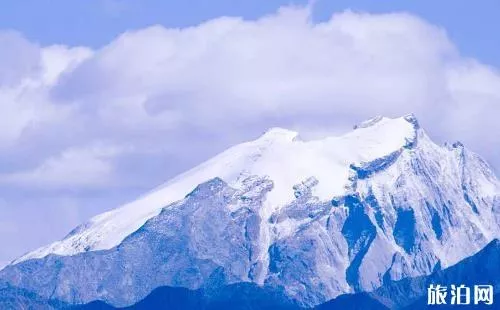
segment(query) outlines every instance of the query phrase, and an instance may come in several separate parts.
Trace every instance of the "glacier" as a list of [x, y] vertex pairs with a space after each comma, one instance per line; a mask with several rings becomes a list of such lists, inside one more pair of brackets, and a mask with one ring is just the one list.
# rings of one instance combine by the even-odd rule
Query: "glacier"
[[212, 287], [216, 281], [228, 284], [247, 282], [279, 289], [300, 306], [311, 307], [347, 293], [370, 292], [391, 281], [427, 275], [450, 266], [476, 253], [500, 234], [500, 183], [486, 162], [459, 143], [438, 145], [431, 140], [413, 115], [397, 118], [378, 117], [355, 126], [354, 130], [341, 136], [303, 142], [297, 132], [279, 128], [271, 129], [258, 139], [237, 145], [126, 205], [98, 216], [78, 227], [62, 240], [24, 255], [0, 271], [0, 280], [20, 289], [35, 292], [39, 297], [75, 304], [101, 300], [115, 306], [126, 306], [136, 303], [158, 287], [167, 286], [194, 289]]

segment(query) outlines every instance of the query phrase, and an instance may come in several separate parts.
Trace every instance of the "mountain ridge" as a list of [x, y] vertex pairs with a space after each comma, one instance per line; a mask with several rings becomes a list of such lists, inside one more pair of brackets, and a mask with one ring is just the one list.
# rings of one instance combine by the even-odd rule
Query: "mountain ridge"
[[[208, 289], [200, 289], [195, 291], [178, 287], [160, 287], [155, 289], [143, 299], [132, 305], [124, 308], [116, 308], [101, 301], [95, 301], [82, 305], [70, 305], [61, 303], [54, 300], [44, 301], [32, 293], [7, 287], [0, 288], [0, 305], [9, 306], [15, 304], [21, 307], [27, 307], [34, 304], [52, 309], [66, 308], [74, 310], [133, 309], [252, 309], [302, 309], [287, 298], [282, 292], [252, 284], [247, 282], [220, 287], [216, 286]], [[434, 272], [428, 276], [409, 278], [385, 284], [373, 292], [365, 292], [352, 295], [341, 295], [314, 308], [319, 310], [324, 309], [406, 309], [404, 310], [435, 308], [449, 308], [446, 306], [439, 307], [427, 305], [427, 289], [430, 284], [448, 286], [459, 283], [470, 287], [477, 284], [484, 284], [493, 285], [496, 290], [499, 286], [500, 270], [497, 265], [500, 260], [500, 241], [496, 238], [477, 253], [444, 270]], [[484, 307], [472, 305], [468, 307], [462, 305], [463, 308], [483, 309], [494, 309], [494, 306], [483, 305]], [[498, 300], [500, 294], [494, 295], [494, 301]], [[21, 292], [22, 297], [16, 297]]]
[[[316, 167], [312, 164], [307, 167], [296, 167], [295, 177], [290, 180], [280, 180], [279, 184], [284, 183], [273, 202], [274, 205], [282, 205], [292, 200], [290, 188], [311, 176], [313, 170], [329, 181], [339, 183], [334, 186], [334, 190], [340, 194], [349, 172], [348, 165], [357, 162], [362, 163], [394, 152], [407, 143], [406, 139], [413, 139], [414, 131], [418, 126], [416, 119], [411, 115], [394, 119], [380, 118], [369, 126], [360, 127], [356, 130], [340, 136], [305, 142], [296, 138], [299, 133], [281, 128], [271, 128], [256, 140], [237, 145], [171, 180], [151, 193], [121, 207], [99, 215], [78, 227], [62, 240], [29, 253], [13, 261], [14, 264], [30, 258], [40, 258], [49, 253], [64, 255], [81, 253], [90, 250], [108, 249], [118, 244], [128, 235], [137, 229], [148, 219], [158, 214], [162, 207], [183, 198], [179, 193], [185, 194], [197, 185], [214, 177], [221, 177], [231, 183], [237, 183], [247, 175], [265, 175], [269, 169], [279, 170], [274, 174], [281, 175], [280, 167], [274, 167], [284, 153], [291, 151], [301, 152], [301, 156], [297, 156], [297, 161], [306, 159], [316, 156], [333, 169], [345, 176], [336, 181], [322, 173], [323, 167]], [[328, 143], [332, 144], [326, 155], [340, 158], [344, 163], [339, 165], [326, 158], [322, 153]], [[349, 151], [345, 154], [331, 149], [339, 147], [353, 148], [362, 154], [352, 157]], [[331, 187], [322, 188], [321, 198], [328, 199], [331, 194]], [[202, 176], [195, 175], [193, 181], [181, 182], [196, 173]], [[236, 166], [234, 173], [225, 173], [232, 166]], [[108, 239], [92, 239], [95, 235], [104, 236]], [[308, 147], [314, 147], [316, 152], [307, 152]], [[287, 168], [298, 166], [290, 161]], [[246, 168], [253, 165], [256, 171]], [[109, 221], [119, 216], [121, 220]], [[263, 160], [265, 156], [270, 157], [267, 161]], [[209, 169], [216, 165], [220, 166], [215, 169]], [[145, 209], [138, 213], [137, 209]], [[386, 139], [392, 135], [393, 139]], [[280, 154], [273, 156], [275, 152]], [[351, 146], [350, 141], [354, 141]]]
[[[430, 274], [435, 271], [450, 266], [475, 253], [500, 234], [500, 204], [498, 180], [486, 163], [478, 156], [460, 145], [437, 146], [427, 135], [413, 115], [395, 119], [377, 118], [364, 123], [343, 136], [311, 141], [299, 140], [296, 133], [280, 129], [272, 130], [256, 140], [238, 145], [172, 180], [152, 194], [122, 208], [99, 216], [74, 230], [66, 239], [16, 261], [0, 272], [0, 278], [15, 286], [69, 303], [84, 303], [99, 299], [115, 306], [126, 306], [139, 301], [158, 286], [177, 286], [195, 290], [210, 285], [214, 272], [221, 272], [224, 285], [247, 282], [279, 289], [301, 306], [315, 306], [342, 294], [371, 291], [390, 281]], [[116, 232], [125, 233], [142, 220], [146, 221], [122, 239]], [[107, 237], [107, 244], [94, 243]], [[173, 192], [175, 199], [163, 196]]]

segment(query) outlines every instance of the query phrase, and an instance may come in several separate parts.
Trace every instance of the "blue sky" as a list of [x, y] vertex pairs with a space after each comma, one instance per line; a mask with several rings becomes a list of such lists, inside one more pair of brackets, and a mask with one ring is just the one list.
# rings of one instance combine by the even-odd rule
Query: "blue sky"
[[256, 137], [269, 128], [279, 126], [298, 131], [304, 138], [315, 138], [344, 132], [360, 121], [379, 115], [395, 117], [414, 112], [430, 136], [438, 142], [459, 140], [485, 158], [496, 171], [500, 170], [500, 150], [490, 146], [499, 145], [500, 85], [500, 37], [495, 30], [500, 28], [496, 13], [500, 11], [500, 2], [495, 0], [473, 1], [317, 1], [309, 7], [306, 2], [262, 1], [211, 1], [95, 0], [79, 1], [57, 0], [4, 0], [0, 10], [0, 264], [36, 247], [61, 238], [74, 227], [92, 216], [123, 204], [233, 145]]
[[[169, 27], [188, 27], [222, 15], [237, 16], [253, 19], [275, 12], [280, 6], [291, 4], [305, 5], [309, 1], [293, 1], [271, 0], [265, 1], [243, 0], [195, 0], [183, 1], [161, 0], [98, 0], [78, 1], [56, 0], [4, 0], [1, 5], [0, 14], [0, 29], [12, 29], [22, 32], [28, 39], [45, 44], [82, 45], [96, 47], [109, 43], [114, 37], [127, 30], [143, 28], [155, 24], [159, 24]], [[470, 1], [464, 0], [444, 0], [440, 1], [424, 0], [351, 0], [316, 0], [314, 11], [314, 17], [319, 20], [327, 19], [332, 13], [348, 9], [374, 13], [397, 12], [405, 11], [415, 14], [434, 24], [446, 29], [450, 37], [464, 55], [473, 57], [500, 68], [500, 36], [494, 34], [500, 27], [498, 15], [500, 11], [500, 1], [494, 0]]]

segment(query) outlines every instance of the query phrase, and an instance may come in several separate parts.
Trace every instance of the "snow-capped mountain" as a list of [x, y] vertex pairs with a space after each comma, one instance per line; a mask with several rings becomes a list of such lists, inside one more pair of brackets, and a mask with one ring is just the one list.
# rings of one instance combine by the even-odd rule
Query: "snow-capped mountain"
[[64, 239], [25, 255], [0, 272], [0, 278], [18, 288], [35, 292], [39, 296], [74, 303], [102, 300], [116, 306], [133, 304], [160, 286], [175, 286], [196, 289], [222, 283], [252, 282], [261, 286], [282, 289], [285, 295], [304, 306], [317, 305], [344, 293], [374, 290], [386, 281], [427, 274], [453, 264], [475, 253], [500, 234], [500, 184], [486, 163], [459, 143], [439, 146], [432, 142], [412, 115], [396, 119], [376, 118], [357, 126], [349, 134], [312, 141], [302, 141], [297, 133], [275, 127], [256, 140], [238, 145], [174, 179], [132, 203], [94, 218], [74, 230]]
[[341, 137], [335, 137], [319, 141], [303, 142], [298, 137], [298, 133], [280, 128], [269, 129], [260, 139], [235, 146], [212, 159], [177, 177], [147, 195], [122, 207], [100, 215], [74, 230], [67, 238], [21, 257], [17, 262], [32, 258], [41, 258], [48, 254], [71, 255], [91, 250], [109, 249], [117, 245], [126, 237], [138, 229], [149, 219], [157, 215], [163, 207], [180, 200], [198, 185], [218, 176], [234, 188], [241, 188], [246, 177], [251, 175], [268, 176], [273, 183], [273, 190], [267, 195], [265, 211], [269, 213], [295, 200], [293, 187], [312, 176], [321, 182], [313, 189], [315, 195], [321, 200], [330, 200], [334, 196], [339, 196], [344, 194], [350, 171], [349, 164], [368, 162], [388, 155], [405, 145], [407, 139], [413, 139], [414, 131], [412, 125], [403, 119], [390, 120], [377, 118], [379, 122], [370, 127], [359, 129]]

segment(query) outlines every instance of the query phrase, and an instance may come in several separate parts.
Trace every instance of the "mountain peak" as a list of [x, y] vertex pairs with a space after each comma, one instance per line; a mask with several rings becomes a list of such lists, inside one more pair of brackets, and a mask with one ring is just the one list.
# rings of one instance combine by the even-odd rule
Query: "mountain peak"
[[372, 118], [371, 118], [353, 126], [354, 131], [355, 130], [361, 128], [367, 128], [372, 126], [387, 118], [386, 118], [382, 116], [377, 116]]
[[[95, 217], [62, 240], [27, 254], [0, 272], [0, 279], [20, 288], [35, 291], [45, 298], [81, 304], [94, 300], [102, 300], [119, 307], [132, 304], [159, 286], [173, 286], [214, 291], [228, 283], [249, 282], [256, 285], [277, 288], [302, 306], [311, 307], [347, 292], [371, 291], [390, 281], [427, 274], [448, 267], [473, 254], [500, 234], [498, 208], [498, 180], [483, 161], [475, 155], [439, 147], [420, 129], [416, 117], [410, 114], [399, 118], [378, 117], [364, 122], [348, 134], [316, 140], [294, 142], [298, 133], [280, 128], [271, 128], [259, 139], [234, 146], [202, 164], [173, 179], [160, 188], [120, 208]], [[498, 254], [499, 240], [490, 243], [485, 261]]]
[[364, 121], [360, 123], [355, 125], [353, 128], [354, 130], [362, 128], [367, 128], [372, 127], [378, 124], [404, 121], [411, 124], [415, 130], [420, 128], [419, 122], [416, 116], [412, 113], [396, 118], [392, 118], [381, 116], [377, 116]]
[[299, 134], [298, 132], [279, 127], [273, 127], [264, 132], [264, 134], [258, 139], [261, 140], [274, 140], [293, 141], [297, 139]]
[[95, 217], [85, 224], [65, 239], [34, 251], [17, 260], [16, 263], [27, 259], [43, 257], [51, 253], [62, 255], [71, 255], [85, 251], [109, 249], [118, 244], [127, 236], [138, 229], [149, 219], [157, 215], [164, 207], [181, 200], [198, 185], [211, 179], [218, 177], [230, 186], [240, 189], [242, 172], [247, 171], [249, 176], [267, 176], [273, 183], [273, 190], [266, 196], [266, 203], [274, 209], [278, 209], [296, 200], [293, 187], [313, 177], [318, 181], [311, 193], [321, 201], [328, 201], [333, 197], [345, 195], [346, 184], [351, 185], [350, 178], [352, 167], [356, 167], [358, 174], [366, 175], [380, 172], [395, 163], [404, 150], [416, 147], [418, 122], [412, 114], [398, 118], [377, 117], [362, 123], [357, 129], [343, 135], [295, 143], [299, 137], [297, 132], [283, 128], [275, 127], [268, 130], [256, 140], [234, 146], [194, 168], [172, 179], [155, 190], [126, 205]]
[[406, 121], [413, 125], [415, 129], [419, 129], [420, 127], [419, 121], [418, 120], [416, 116], [412, 113], [411, 113], [404, 116], [403, 117]]

